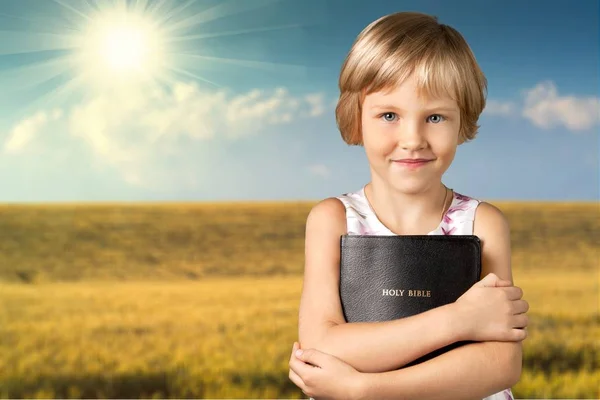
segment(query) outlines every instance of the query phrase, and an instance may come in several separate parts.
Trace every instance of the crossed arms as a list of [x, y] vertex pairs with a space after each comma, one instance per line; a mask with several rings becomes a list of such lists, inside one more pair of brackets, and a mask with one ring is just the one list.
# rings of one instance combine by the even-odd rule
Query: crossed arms
[[[523, 329], [501, 330], [491, 324], [493, 315], [485, 319], [481, 307], [478, 311], [481, 318], [475, 317], [474, 301], [446, 305], [415, 316], [393, 321], [373, 323], [345, 323], [339, 297], [339, 237], [346, 231], [344, 206], [335, 199], [328, 199], [315, 206], [307, 221], [305, 255], [306, 259], [304, 284], [301, 300], [299, 322], [299, 339], [303, 349], [313, 348], [336, 357], [363, 373], [369, 389], [377, 399], [402, 395], [424, 398], [481, 398], [513, 386], [520, 378], [522, 362], [522, 341], [527, 334]], [[510, 233], [507, 221], [499, 210], [487, 203], [483, 203], [477, 208], [474, 232], [482, 241], [482, 277], [492, 273], [507, 286], [512, 284], [510, 260]], [[419, 357], [459, 340], [480, 340], [480, 342], [462, 346], [426, 362], [403, 369], [398, 369]], [[490, 305], [502, 306], [499, 297], [492, 299], [492, 293], [479, 291], [480, 296], [486, 295]], [[526, 316], [522, 315], [519, 324], [526, 325]], [[513, 287], [513, 294], [521, 290]], [[497, 290], [493, 296], [502, 296]]]

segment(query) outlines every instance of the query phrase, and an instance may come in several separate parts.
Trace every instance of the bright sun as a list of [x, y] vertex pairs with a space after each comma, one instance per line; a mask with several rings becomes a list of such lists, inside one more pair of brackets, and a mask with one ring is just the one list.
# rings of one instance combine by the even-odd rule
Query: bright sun
[[[291, 74], [299, 72], [303, 77], [307, 69], [303, 66], [230, 57], [226, 58], [208, 55], [211, 51], [197, 44], [205, 39], [233, 36], [301, 27], [297, 24], [266, 27], [262, 24], [254, 28], [238, 28], [210, 33], [204, 25], [212, 25], [221, 18], [261, 9], [280, 0], [251, 1], [247, 0], [237, 4], [231, 1], [216, 1], [211, 7], [196, 0], [83, 0], [77, 1], [54, 0], [46, 2], [60, 5], [60, 19], [48, 19], [48, 26], [40, 26], [41, 32], [27, 32], [22, 43], [15, 43], [23, 32], [15, 33], [15, 37], [0, 33], [0, 56], [21, 53], [48, 52], [51, 57], [21, 69], [15, 69], [14, 76], [27, 76], [27, 85], [57, 84], [27, 105], [31, 110], [42, 104], [68, 102], [75, 91], [85, 98], [119, 98], [125, 96], [130, 100], [140, 98], [147, 92], [158, 93], [183, 81], [192, 81], [213, 88], [222, 86], [203, 75], [209, 68], [220, 74], [220, 70], [213, 65], [243, 69], [251, 68], [271, 72], [287, 71]], [[12, 85], [21, 86], [16, 82], [11, 82], [10, 73], [2, 78]]]
[[100, 54], [104, 62], [113, 70], [119, 71], [123, 70], [140, 69], [143, 65], [148, 63], [147, 56], [149, 52], [149, 45], [147, 36], [141, 30], [134, 27], [120, 27], [113, 30], [105, 32], [101, 45], [101, 50]]
[[103, 86], [114, 84], [120, 85], [137, 83], [154, 78], [160, 73], [164, 63], [163, 48], [164, 43], [156, 26], [150, 21], [140, 16], [122, 10], [96, 16], [90, 24], [84, 38], [80, 60], [81, 72], [97, 84]]

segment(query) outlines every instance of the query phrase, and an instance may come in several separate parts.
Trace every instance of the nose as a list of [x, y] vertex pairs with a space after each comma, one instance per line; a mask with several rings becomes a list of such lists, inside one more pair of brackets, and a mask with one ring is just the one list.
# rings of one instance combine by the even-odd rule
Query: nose
[[398, 146], [405, 150], [409, 151], [413, 151], [420, 150], [426, 147], [427, 143], [424, 135], [423, 134], [423, 128], [419, 122], [415, 121], [411, 121], [405, 120], [403, 124], [402, 123], [398, 129], [397, 136], [397, 140]]

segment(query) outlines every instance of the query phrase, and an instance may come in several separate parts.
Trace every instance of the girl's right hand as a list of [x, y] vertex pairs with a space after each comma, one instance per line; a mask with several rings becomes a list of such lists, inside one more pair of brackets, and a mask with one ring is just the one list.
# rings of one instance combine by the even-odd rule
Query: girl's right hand
[[521, 288], [512, 285], [510, 281], [501, 280], [496, 274], [490, 273], [474, 285], [455, 302], [457, 310], [464, 328], [464, 340], [485, 341], [523, 341], [527, 336], [526, 327], [528, 323], [528, 318], [526, 314], [529, 308], [528, 302], [522, 299], [523, 292]]

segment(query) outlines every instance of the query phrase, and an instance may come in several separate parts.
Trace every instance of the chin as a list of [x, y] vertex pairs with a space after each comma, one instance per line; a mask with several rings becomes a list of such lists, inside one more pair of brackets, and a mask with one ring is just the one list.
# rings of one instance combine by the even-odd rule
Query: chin
[[421, 193], [429, 189], [433, 186], [437, 184], [438, 180], [434, 177], [409, 177], [398, 175], [393, 176], [389, 176], [389, 179], [386, 179], [386, 183], [394, 190], [407, 194], [416, 194]]

